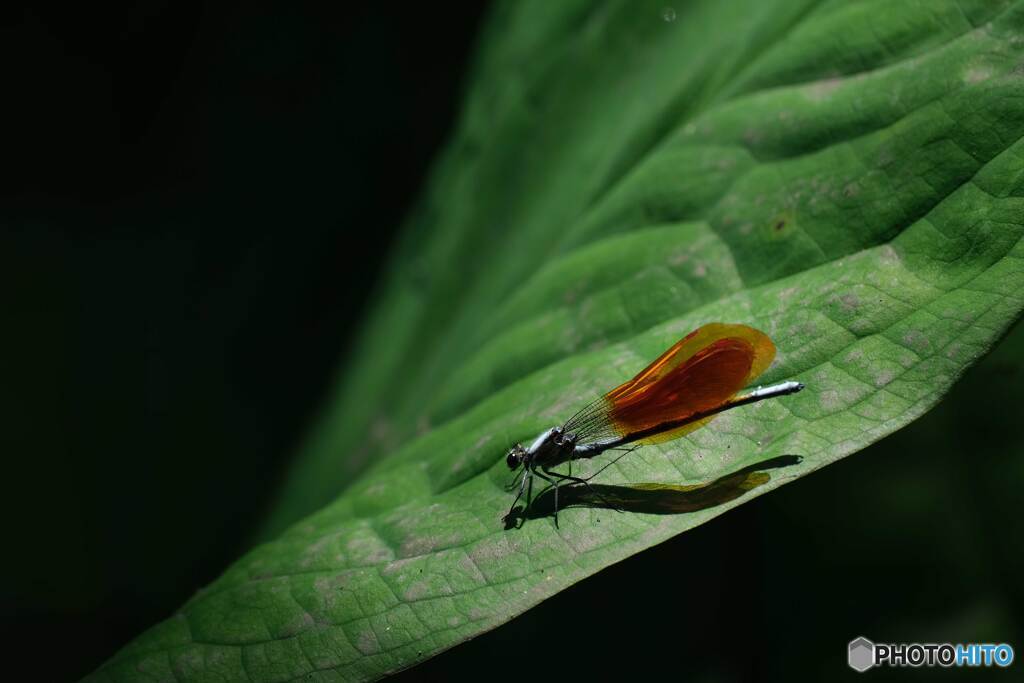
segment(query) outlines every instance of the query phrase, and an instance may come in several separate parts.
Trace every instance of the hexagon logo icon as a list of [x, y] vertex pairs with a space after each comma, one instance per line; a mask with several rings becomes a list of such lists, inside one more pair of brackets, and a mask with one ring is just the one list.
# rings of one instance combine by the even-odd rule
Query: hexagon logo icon
[[863, 637], [859, 637], [849, 643], [848, 648], [848, 663], [851, 668], [858, 672], [864, 672], [871, 668], [874, 664], [874, 643]]

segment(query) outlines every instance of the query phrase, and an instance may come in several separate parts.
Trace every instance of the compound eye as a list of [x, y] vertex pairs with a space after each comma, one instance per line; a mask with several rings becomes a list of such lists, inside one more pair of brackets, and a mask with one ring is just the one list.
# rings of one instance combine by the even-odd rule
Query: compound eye
[[507, 466], [511, 469], [515, 469], [519, 466], [521, 459], [522, 447], [518, 444], [508, 452], [506, 459]]

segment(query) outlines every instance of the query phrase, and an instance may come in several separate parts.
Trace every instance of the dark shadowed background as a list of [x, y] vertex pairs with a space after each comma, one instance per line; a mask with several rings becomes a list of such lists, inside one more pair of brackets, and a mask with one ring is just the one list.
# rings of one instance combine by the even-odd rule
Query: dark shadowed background
[[[6, 542], [2, 585], [5, 645], [45, 680], [72, 680], [92, 670], [139, 631], [165, 617], [242, 552], [358, 324], [373, 275], [452, 123], [481, 8], [415, 4], [215, 3], [147, 2], [73, 6], [43, 2], [6, 3], [0, 11], [0, 62], [4, 75], [2, 219], [4, 426]], [[928, 416], [882, 443], [587, 580], [503, 627], [403, 674], [410, 680], [553, 674], [601, 679], [647, 673], [704, 681], [846, 677], [845, 644], [858, 635], [885, 640], [1024, 643], [1020, 495], [1024, 458], [1012, 427], [1024, 402], [1024, 328], [1019, 328]], [[938, 671], [887, 672], [924, 680]]]
[[290, 452], [332, 379], [359, 317], [374, 273], [457, 111], [461, 75], [480, 11], [419, 5], [349, 7], [347, 3], [205, 3], [149, 0], [140, 2], [6, 4], [0, 11], [0, 62], [4, 77], [2, 220], [5, 415], [7, 528], [15, 535], [2, 580], [5, 626], [17, 642], [47, 654], [53, 680], [71, 680], [89, 671], [143, 628], [164, 617], [241, 553], [246, 537], [268, 504]]

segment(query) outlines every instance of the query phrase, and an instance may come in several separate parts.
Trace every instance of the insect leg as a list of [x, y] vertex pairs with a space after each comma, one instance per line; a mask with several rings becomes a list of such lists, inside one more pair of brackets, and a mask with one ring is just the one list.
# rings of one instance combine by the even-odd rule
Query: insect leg
[[514, 477], [513, 481], [509, 484], [505, 486], [505, 491], [511, 491], [515, 489], [520, 483], [520, 478], [525, 474], [526, 468], [517, 473]]
[[535, 471], [535, 474], [550, 483], [554, 489], [554, 519], [556, 528], [558, 528], [558, 490], [559, 486], [558, 482], [549, 478], [546, 474], [556, 474], [542, 467], [543, 473]]
[[[509, 519], [522, 495], [527, 486], [527, 481], [528, 477], [532, 483], [532, 477], [527, 476], [526, 468], [523, 469], [523, 478], [519, 488], [519, 491], [508, 512], [503, 519], [505, 520]], [[527, 499], [529, 502], [529, 494]], [[529, 503], [528, 501], [527, 506], [528, 508]], [[525, 514], [525, 508], [524, 510], [524, 516]]]
[[[563, 474], [546, 469], [543, 469], [545, 473], [554, 477], [560, 480], [567, 480], [583, 484], [594, 495], [598, 498], [608, 507], [622, 513], [622, 509], [612, 503], [599, 493], [590, 485], [588, 480], [568, 475]], [[556, 502], [557, 500], [557, 492], [556, 494]]]
[[531, 468], [529, 468], [529, 472], [524, 476], [528, 479], [527, 488], [526, 503], [524, 509], [524, 516], [529, 509], [532, 502], [532, 496], [533, 474], [536, 472]]
[[622, 452], [611, 461], [602, 466], [598, 471], [585, 478], [585, 481], [589, 481], [598, 475], [610, 466], [615, 464], [622, 458], [640, 447], [640, 445], [635, 445], [625, 449], [609, 449], [612, 450], [622, 450]]

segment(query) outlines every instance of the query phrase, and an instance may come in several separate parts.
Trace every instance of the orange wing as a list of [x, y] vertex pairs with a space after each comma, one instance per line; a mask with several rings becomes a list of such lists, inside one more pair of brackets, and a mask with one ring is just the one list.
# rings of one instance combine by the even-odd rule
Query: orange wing
[[[623, 435], [651, 428], [668, 421], [678, 421], [716, 407], [729, 400], [769, 366], [775, 355], [775, 347], [766, 334], [747, 326], [734, 324], [710, 323], [699, 328], [679, 341], [635, 377], [606, 394], [604, 398], [610, 405], [610, 415], [616, 430]], [[700, 427], [712, 418], [708, 417], [646, 439], [644, 443], [655, 443], [677, 438]]]

